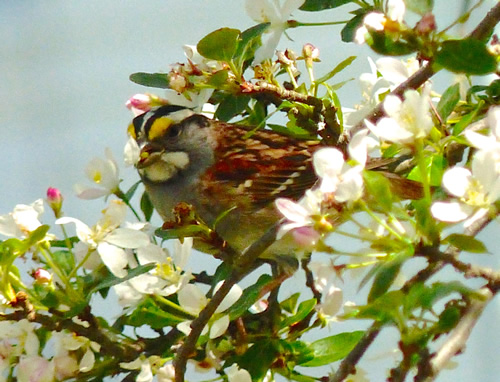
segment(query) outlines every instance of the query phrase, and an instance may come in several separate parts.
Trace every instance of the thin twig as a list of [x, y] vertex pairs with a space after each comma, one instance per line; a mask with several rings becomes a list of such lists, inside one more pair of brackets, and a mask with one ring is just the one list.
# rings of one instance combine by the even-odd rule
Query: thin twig
[[335, 374], [329, 378], [328, 382], [340, 382], [344, 380], [347, 376], [356, 372], [356, 365], [364, 354], [368, 348], [373, 342], [378, 335], [381, 329], [381, 325], [376, 322], [366, 331], [363, 337], [357, 344], [354, 348], [348, 355], [341, 363], [338, 368]]
[[196, 319], [192, 321], [190, 333], [177, 353], [174, 364], [175, 368], [175, 382], [184, 382], [184, 377], [187, 361], [190, 356], [195, 351], [196, 343], [203, 329], [210, 319], [219, 305], [229, 292], [234, 285], [258, 266], [256, 261], [261, 254], [276, 240], [276, 234], [281, 222], [273, 226], [258, 240], [251, 245], [247, 250], [242, 253], [240, 257], [235, 263], [235, 267], [231, 274], [225, 281]]
[[437, 376], [450, 360], [454, 356], [462, 352], [470, 335], [472, 330], [476, 324], [484, 309], [493, 297], [493, 293], [488, 288], [484, 288], [479, 291], [484, 297], [484, 299], [476, 299], [471, 302], [457, 325], [453, 330], [445, 342], [432, 358], [429, 363], [428, 374], [415, 379], [416, 382], [429, 382], [434, 381]]
[[[428, 61], [427, 63], [389, 94], [395, 95], [401, 98], [406, 90], [419, 88], [439, 70], [434, 67], [432, 61]], [[470, 34], [465, 38], [472, 38], [482, 40], [488, 37], [500, 20], [500, 3], [497, 3], [487, 14]], [[366, 119], [373, 123], [377, 121], [384, 115], [383, 104], [379, 103], [365, 119]], [[357, 132], [366, 127], [365, 126], [364, 119], [348, 131], [352, 137]]]

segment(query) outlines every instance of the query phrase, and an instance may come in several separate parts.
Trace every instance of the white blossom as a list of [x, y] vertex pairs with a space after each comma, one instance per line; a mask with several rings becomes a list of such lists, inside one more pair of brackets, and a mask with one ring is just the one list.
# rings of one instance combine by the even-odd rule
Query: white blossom
[[[126, 206], [124, 202], [117, 200], [113, 200], [104, 212], [102, 217], [95, 226], [90, 227], [78, 219], [69, 217], [64, 217], [56, 220], [56, 224], [63, 224], [74, 223], [76, 227], [76, 233], [81, 243], [75, 251], [78, 257], [85, 256], [89, 251], [97, 253], [100, 257], [102, 261], [115, 276], [120, 277], [124, 277], [127, 273], [125, 269], [129, 263], [129, 254], [123, 249], [134, 249], [145, 246], [150, 243], [148, 235], [143, 232], [129, 228], [118, 228], [124, 222], [126, 211]], [[95, 265], [95, 259], [91, 266]]]
[[436, 202], [432, 204], [431, 211], [434, 217], [440, 220], [448, 222], [457, 222], [468, 219], [465, 225], [468, 226], [474, 221], [486, 215], [493, 205], [500, 197], [500, 173], [496, 161], [496, 155], [494, 151], [478, 151], [474, 156], [472, 162], [471, 170], [462, 167], [456, 166], [446, 171], [441, 182], [443, 186], [452, 196], [456, 196], [457, 200], [449, 202]]
[[113, 287], [118, 296], [119, 301], [122, 306], [134, 306], [137, 302], [141, 301], [144, 295], [156, 295], [167, 296], [175, 293], [186, 285], [192, 277], [190, 272], [184, 270], [192, 247], [192, 238], [185, 238], [183, 244], [176, 240], [174, 246], [174, 253], [171, 258], [167, 251], [159, 246], [151, 243], [143, 247], [137, 249], [137, 257], [139, 265], [144, 265], [153, 263], [157, 266], [148, 272], [135, 277], [123, 283], [118, 284]]
[[29, 205], [22, 204], [16, 205], [13, 211], [7, 214], [0, 216], [0, 234], [10, 237], [24, 238], [41, 226], [40, 218], [44, 211], [43, 200], [39, 199]]
[[225, 371], [228, 378], [228, 382], [252, 382], [251, 376], [249, 372], [245, 369], [239, 368], [237, 364], [233, 364]]
[[415, 72], [419, 67], [418, 61], [414, 59], [409, 59], [404, 61], [391, 57], [384, 57], [380, 58], [375, 62], [368, 56], [368, 60], [371, 72], [362, 73], [359, 78], [361, 90], [362, 100], [354, 109], [344, 108], [345, 126], [354, 126], [365, 118], [381, 100], [384, 95], [393, 90]]
[[466, 137], [472, 145], [474, 147], [481, 150], [492, 150], [500, 152], [500, 106], [496, 106], [489, 109], [486, 117], [487, 123], [490, 128], [490, 132], [488, 136], [471, 131], [466, 131], [465, 134]]
[[88, 164], [85, 170], [86, 175], [89, 180], [94, 183], [97, 187], [78, 184], [74, 186], [77, 196], [83, 199], [94, 199], [113, 194], [119, 189], [119, 169], [110, 149], [106, 147], [105, 152], [106, 158], [93, 158]]
[[[364, 169], [364, 165], [351, 166], [345, 162], [343, 154], [337, 148], [322, 148], [314, 153], [313, 160], [313, 165], [316, 172], [321, 181], [319, 189], [322, 193], [332, 193], [336, 201], [342, 203], [356, 201], [362, 196], [363, 186], [362, 170]], [[352, 148], [357, 154], [356, 148]]]
[[264, 60], [272, 57], [280, 40], [281, 36], [287, 28], [287, 22], [293, 12], [302, 6], [305, 0], [285, 0], [281, 5], [279, 0], [246, 0], [245, 7], [247, 14], [255, 21], [261, 23], [271, 23], [266, 32], [269, 36], [265, 42], [259, 47], [255, 53], [254, 63], [259, 63]]
[[392, 95], [387, 95], [383, 104], [387, 117], [381, 118], [376, 125], [365, 119], [365, 123], [372, 132], [382, 140], [403, 144], [413, 144], [415, 140], [425, 138], [430, 132], [433, 126], [431, 115], [429, 110], [430, 100], [429, 94], [430, 88], [425, 88], [422, 94], [413, 89], [407, 90], [404, 94], [404, 102], [399, 97]]
[[[202, 290], [194, 284], [188, 284], [178, 292], [178, 296], [179, 304], [185, 311], [194, 315], [198, 315], [208, 303], [208, 300]], [[225, 333], [230, 323], [228, 315], [218, 315], [216, 314], [209, 324], [203, 329], [202, 334], [206, 334], [209, 330], [209, 336], [211, 339], [216, 338]], [[240, 287], [235, 284], [216, 309], [215, 313], [222, 313], [234, 304], [242, 295], [242, 291]], [[177, 329], [188, 336], [191, 330], [190, 326], [192, 321], [188, 320], [177, 325]], [[221, 280], [214, 289], [214, 294], [221, 287], [223, 282]]]

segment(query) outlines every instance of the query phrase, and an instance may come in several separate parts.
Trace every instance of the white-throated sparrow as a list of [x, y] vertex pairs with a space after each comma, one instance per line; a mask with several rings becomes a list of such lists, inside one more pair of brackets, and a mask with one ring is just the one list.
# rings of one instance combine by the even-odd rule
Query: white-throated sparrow
[[[298, 199], [318, 180], [312, 165], [312, 154], [322, 146], [318, 140], [299, 140], [268, 130], [250, 131], [244, 127], [213, 120], [180, 106], [165, 105], [136, 117], [128, 130], [136, 140], [141, 150], [140, 159], [136, 166], [152, 202], [161, 217], [167, 221], [172, 220], [174, 207], [182, 201], [191, 204], [204, 222], [215, 230], [232, 248], [241, 251], [258, 239], [281, 218], [273, 202], [278, 197]], [[293, 253], [296, 245], [288, 234], [268, 249], [264, 257]]]

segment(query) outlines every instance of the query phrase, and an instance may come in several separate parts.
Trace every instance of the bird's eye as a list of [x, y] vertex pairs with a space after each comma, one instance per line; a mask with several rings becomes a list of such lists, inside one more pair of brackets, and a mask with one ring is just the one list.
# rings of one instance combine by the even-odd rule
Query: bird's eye
[[182, 126], [179, 124], [175, 124], [171, 126], [167, 129], [166, 136], [169, 138], [175, 138], [179, 136], [182, 130]]

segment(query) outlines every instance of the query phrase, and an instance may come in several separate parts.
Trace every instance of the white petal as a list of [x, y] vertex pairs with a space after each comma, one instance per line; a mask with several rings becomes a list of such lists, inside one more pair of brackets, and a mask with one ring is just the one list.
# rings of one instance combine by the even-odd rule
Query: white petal
[[280, 39], [284, 29], [274, 29], [270, 34], [270, 35], [255, 52], [253, 64], [258, 64], [265, 60], [273, 57], [278, 45]]
[[84, 199], [87, 200], [91, 200], [96, 199], [109, 195], [109, 193], [106, 189], [90, 187], [82, 184], [75, 184], [73, 188], [78, 198]]
[[298, 9], [304, 4], [305, 0], [286, 0], [284, 4], [281, 9], [281, 12], [284, 20], [286, 21], [294, 11]]
[[332, 285], [329, 287], [327, 292], [324, 298], [324, 302], [321, 305], [321, 312], [326, 315], [331, 316], [336, 315], [342, 306], [343, 302], [343, 293], [341, 289]]
[[143, 232], [127, 228], [117, 228], [105, 237], [105, 241], [111, 244], [124, 248], [137, 248], [146, 246], [150, 243], [148, 235]]
[[480, 182], [484, 189], [483, 192], [487, 193], [491, 190], [498, 177], [497, 167], [497, 163], [495, 161], [495, 155], [494, 151], [486, 151], [480, 150], [476, 152], [473, 158], [471, 166], [473, 176]]
[[409, 76], [408, 70], [404, 63], [400, 60], [390, 57], [383, 57], [376, 61], [377, 68], [383, 77], [388, 80], [394, 84], [399, 84], [405, 81]]
[[496, 141], [493, 136], [486, 136], [482, 134], [476, 132], [470, 131], [466, 131], [464, 134], [466, 138], [470, 143], [473, 147], [480, 149], [487, 150], [492, 149], [495, 147]]
[[247, 14], [255, 21], [260, 23], [265, 22], [269, 22], [267, 14], [274, 12], [273, 5], [267, 0], [245, 0], [245, 9]]
[[92, 238], [93, 234], [92, 230], [84, 223], [78, 219], [69, 217], [63, 217], [55, 221], [56, 224], [63, 224], [74, 223], [76, 227], [76, 232], [77, 236], [82, 242], [90, 244], [95, 244]]
[[451, 194], [458, 197], [464, 197], [466, 193], [470, 186], [472, 176], [470, 171], [462, 167], [456, 166], [446, 171], [443, 176], [442, 183], [443, 187]]
[[240, 369], [237, 365], [238, 364], [233, 364], [225, 371], [228, 378], [228, 382], [252, 382], [251, 376], [249, 372], [248, 371], [244, 369]]
[[183, 243], [182, 244], [179, 240], [175, 240], [174, 243], [173, 253], [172, 257], [176, 266], [182, 268], [180, 269], [185, 269], [188, 263], [189, 257], [190, 257], [193, 244], [193, 238], [184, 238]]
[[224, 315], [213, 323], [210, 328], [209, 337], [211, 339], [213, 339], [219, 337], [224, 334], [229, 326], [230, 321], [228, 315]]
[[275, 200], [275, 204], [278, 210], [284, 217], [292, 222], [307, 224], [309, 221], [309, 211], [301, 205], [289, 199], [285, 198], [278, 198]]
[[401, 22], [403, 21], [404, 15], [406, 10], [405, 3], [401, 0], [389, 0], [387, 6], [387, 13], [390, 19], [394, 21]]
[[376, 125], [371, 124], [371, 122], [369, 126], [367, 123], [368, 128], [377, 136], [383, 140], [399, 143], [405, 143], [410, 142], [414, 140], [414, 135], [409, 131], [400, 126], [396, 120], [392, 118], [384, 118], [380, 119]]
[[313, 165], [316, 172], [318, 176], [322, 178], [327, 177], [335, 177], [341, 173], [342, 168], [344, 164], [344, 158], [342, 152], [335, 148], [322, 148], [315, 152], [313, 158]]
[[112, 273], [117, 277], [122, 278], [126, 276], [128, 272], [124, 269], [128, 264], [128, 260], [127, 255], [124, 250], [108, 243], [104, 242], [98, 244], [97, 250], [103, 262]]
[[183, 288], [179, 291], [178, 296], [179, 303], [183, 309], [193, 314], [197, 314], [205, 307], [207, 303], [207, 299], [205, 295], [196, 285], [192, 284], [188, 284]]
[[168, 255], [161, 247], [152, 243], [150, 243], [147, 245], [139, 247], [136, 252], [138, 261], [142, 265], [150, 263], [161, 263], [165, 262]]
[[22, 233], [20, 232], [14, 219], [12, 215], [13, 214], [8, 214], [0, 216], [0, 234], [10, 237], [16, 237], [21, 236]]
[[132, 166], [136, 164], [139, 160], [140, 158], [140, 150], [139, 146], [134, 138], [130, 137], [129, 138], [127, 142], [124, 147], [124, 151], [123, 153], [124, 157], [124, 161], [127, 166]]
[[[222, 301], [216, 310], [216, 314], [224, 311], [231, 307], [241, 296], [242, 294], [242, 290], [240, 286], [236, 284], [234, 285], [233, 285], [229, 292], [226, 296]], [[219, 290], [223, 283], [223, 281], [221, 281], [215, 286], [214, 290], [214, 294], [215, 293]]]
[[491, 132], [499, 141], [500, 137], [500, 106], [494, 106], [496, 107], [492, 107], [488, 110], [487, 119], [488, 125], [490, 126]]
[[447, 222], [458, 222], [466, 219], [473, 211], [472, 207], [462, 203], [456, 202], [434, 202], [431, 207], [431, 212], [434, 217], [439, 220]]
[[343, 181], [339, 184], [335, 193], [335, 198], [338, 202], [355, 201], [361, 198], [363, 190], [362, 166], [357, 166], [349, 170], [345, 173], [343, 177]]
[[394, 95], [388, 94], [385, 98], [383, 103], [384, 109], [389, 116], [390, 117], [395, 117], [399, 115], [403, 102], [400, 98]]
[[95, 354], [89, 349], [87, 349], [80, 362], [79, 368], [80, 372], [85, 372], [90, 371], [93, 367], [95, 363]]

